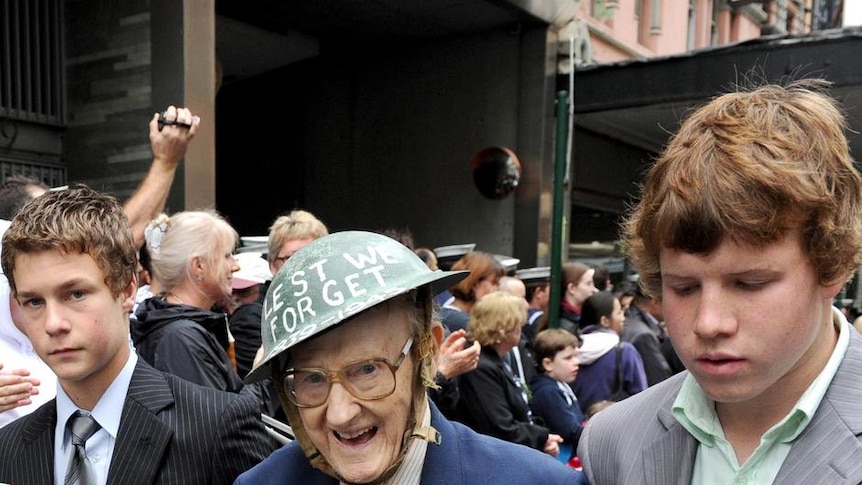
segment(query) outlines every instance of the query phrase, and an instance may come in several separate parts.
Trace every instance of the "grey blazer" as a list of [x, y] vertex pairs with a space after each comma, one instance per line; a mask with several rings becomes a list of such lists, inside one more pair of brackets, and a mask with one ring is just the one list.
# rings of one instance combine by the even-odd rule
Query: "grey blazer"
[[[118, 434], [107, 480], [108, 484], [231, 484], [238, 475], [264, 459], [275, 447], [266, 433], [257, 404], [245, 397], [200, 386], [159, 371], [139, 359], [124, 403]], [[0, 483], [39, 485], [51, 485], [54, 479], [54, 432], [56, 420], [56, 401], [52, 400], [33, 412], [0, 429]]]
[[[683, 372], [597, 414], [584, 429], [579, 445], [578, 453], [588, 480], [593, 485], [655, 485], [690, 484], [697, 446], [697, 441], [672, 417], [671, 408], [687, 372]], [[850, 346], [812, 421], [794, 443], [778, 474], [774, 483], [815, 485], [862, 484], [862, 369], [862, 336], [851, 327]]]

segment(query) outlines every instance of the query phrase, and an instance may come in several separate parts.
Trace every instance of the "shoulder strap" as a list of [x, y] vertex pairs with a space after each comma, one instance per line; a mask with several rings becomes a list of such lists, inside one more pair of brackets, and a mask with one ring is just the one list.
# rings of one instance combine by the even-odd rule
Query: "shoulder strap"
[[615, 351], [616, 353], [615, 357], [616, 363], [616, 371], [613, 388], [613, 394], [619, 393], [622, 389], [624, 379], [623, 376], [623, 371], [621, 363], [622, 357], [622, 341], [617, 344]]

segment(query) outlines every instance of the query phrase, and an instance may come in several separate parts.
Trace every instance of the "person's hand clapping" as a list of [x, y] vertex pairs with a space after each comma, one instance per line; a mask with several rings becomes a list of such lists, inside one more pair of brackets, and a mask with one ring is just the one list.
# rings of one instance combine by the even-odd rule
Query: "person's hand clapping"
[[447, 379], [451, 378], [469, 371], [473, 370], [477, 367], [481, 348], [479, 343], [474, 341], [472, 345], [466, 347], [466, 330], [460, 329], [452, 333], [441, 343], [437, 371]]

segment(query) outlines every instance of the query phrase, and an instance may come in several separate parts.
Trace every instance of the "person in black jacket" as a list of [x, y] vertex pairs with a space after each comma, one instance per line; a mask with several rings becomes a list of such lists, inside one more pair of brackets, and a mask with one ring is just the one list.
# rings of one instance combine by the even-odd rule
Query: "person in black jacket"
[[503, 358], [520, 341], [521, 327], [526, 317], [526, 307], [521, 299], [505, 292], [499, 291], [486, 295], [473, 306], [468, 328], [468, 336], [482, 345], [478, 368], [460, 376], [461, 397], [458, 403], [457, 419], [478, 432], [545, 451], [553, 456], [559, 454], [559, 444], [564, 440], [559, 435], [551, 433], [547, 428], [533, 423], [528, 403], [528, 388], [514, 376], [511, 368]]
[[236, 253], [235, 258], [240, 267], [239, 271], [234, 274], [231, 281], [232, 285], [231, 313], [229, 319], [230, 331], [235, 340], [234, 345], [237, 369], [240, 376], [246, 376], [253, 366], [253, 362], [257, 352], [261, 345], [261, 321], [263, 306], [262, 302], [265, 295], [267, 283], [272, 277], [267, 261], [257, 252]]
[[155, 367], [201, 385], [238, 393], [242, 387], [242, 381], [227, 353], [229, 343], [227, 314], [210, 310], [217, 304], [227, 300], [232, 294], [231, 276], [239, 268], [232, 254], [239, 236], [223, 218], [213, 211], [187, 211], [168, 217], [163, 215], [151, 222], [146, 231], [147, 247], [150, 254], [154, 280], [161, 293], [145, 301], [137, 310], [131, 328], [132, 339], [139, 355]]

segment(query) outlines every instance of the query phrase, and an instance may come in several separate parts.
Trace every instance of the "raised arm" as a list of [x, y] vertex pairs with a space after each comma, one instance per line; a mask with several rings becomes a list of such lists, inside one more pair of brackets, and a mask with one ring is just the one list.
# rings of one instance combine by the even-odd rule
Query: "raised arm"
[[164, 210], [168, 195], [179, 163], [185, 155], [188, 144], [195, 134], [200, 123], [200, 118], [193, 115], [189, 109], [169, 106], [165, 113], [166, 124], [160, 126], [158, 113], [155, 114], [149, 124], [149, 134], [153, 158], [149, 171], [130, 199], [124, 205], [124, 210], [129, 220], [133, 233], [136, 245], [139, 249], [144, 244], [144, 230], [149, 222]]

